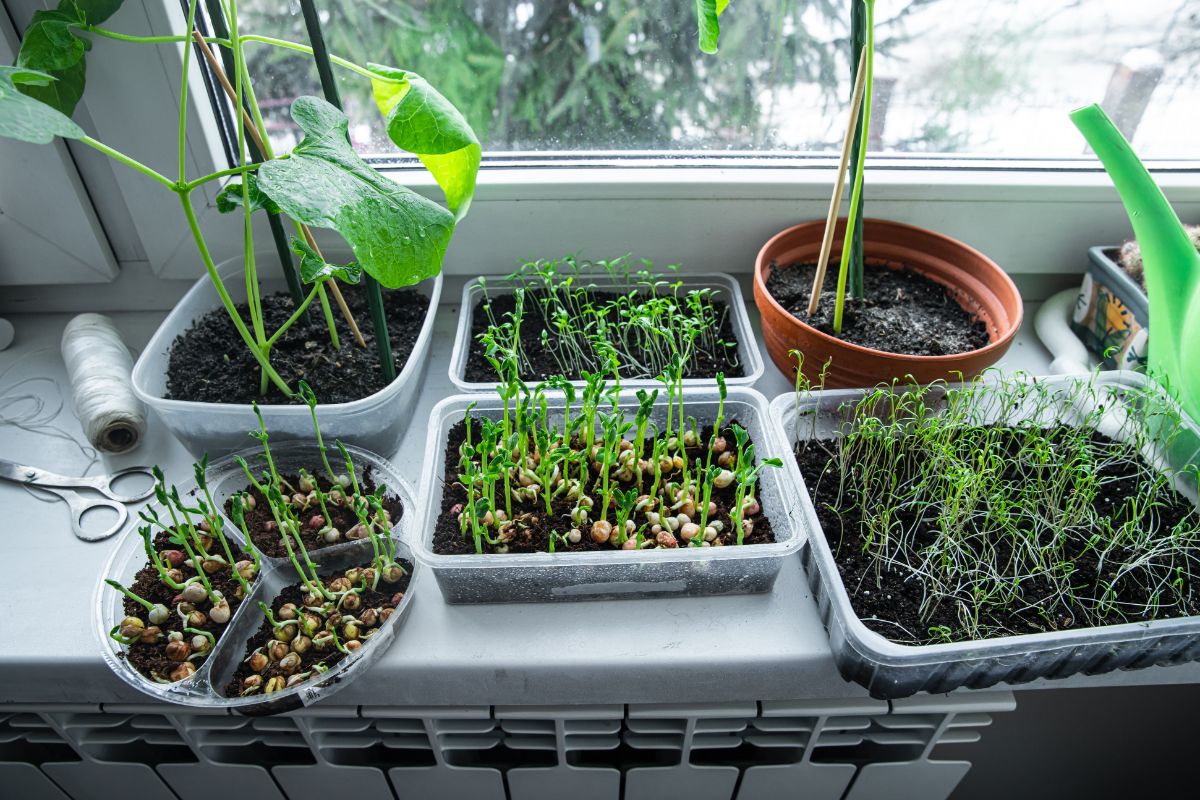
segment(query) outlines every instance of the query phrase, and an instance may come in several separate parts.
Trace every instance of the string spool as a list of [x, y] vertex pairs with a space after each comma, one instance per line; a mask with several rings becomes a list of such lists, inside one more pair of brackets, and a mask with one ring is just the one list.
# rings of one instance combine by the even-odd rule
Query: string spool
[[65, 326], [61, 347], [71, 386], [75, 411], [89, 443], [105, 453], [122, 453], [137, 447], [146, 431], [146, 408], [134, 393], [131, 383], [132, 358], [118, 331], [107, 316], [86, 312], [75, 317]]

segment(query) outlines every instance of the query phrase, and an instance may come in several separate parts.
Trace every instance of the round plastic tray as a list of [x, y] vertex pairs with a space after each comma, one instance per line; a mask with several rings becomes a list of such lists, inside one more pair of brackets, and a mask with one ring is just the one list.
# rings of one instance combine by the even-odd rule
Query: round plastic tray
[[[124, 615], [122, 596], [103, 582], [108, 578], [128, 587], [147, 559], [135, 524], [121, 534], [122, 539], [105, 566], [96, 591], [95, 629], [105, 661], [122, 680], [157, 700], [189, 706], [232, 710], [249, 716], [276, 714], [316, 703], [339, 690], [381, 656], [390, 645], [412, 606], [416, 584], [423, 571], [408, 542], [416, 510], [411, 489], [381, 458], [356, 448], [349, 448], [357, 469], [370, 468], [377, 470], [377, 480], [401, 500], [404, 512], [391, 529], [398, 559], [410, 564], [410, 582], [400, 605], [363, 647], [350, 653], [322, 676], [274, 694], [227, 698], [220, 689], [228, 683], [245, 653], [246, 643], [258, 631], [263, 619], [258, 602], [270, 605], [283, 589], [300, 581], [289, 559], [262, 557], [262, 567], [249, 596], [241, 602], [207, 659], [190, 678], [171, 684], [158, 684], [135, 670], [123, 656], [124, 648], [107, 634]], [[320, 549], [319, 572], [323, 575], [369, 562], [373, 554], [369, 539]], [[247, 479], [230, 457], [209, 467], [209, 480], [215, 503], [224, 504], [220, 491], [231, 492], [242, 489]], [[317, 459], [317, 449], [296, 444], [271, 447], [281, 465], [299, 464], [305, 450]], [[224, 535], [245, 548], [244, 536], [226, 519]], [[194, 481], [179, 484], [181, 494], [189, 496], [196, 488]], [[253, 466], [253, 450], [241, 454]]]

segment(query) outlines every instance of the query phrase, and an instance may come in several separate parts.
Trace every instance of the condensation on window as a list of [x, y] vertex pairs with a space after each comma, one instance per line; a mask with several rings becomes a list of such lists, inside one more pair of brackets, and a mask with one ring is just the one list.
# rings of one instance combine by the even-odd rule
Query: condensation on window
[[[330, 51], [362, 63], [373, 61], [412, 70], [426, 77], [465, 113], [488, 152], [607, 151], [739, 152], [831, 152], [840, 140], [850, 93], [848, 28], [850, 0], [734, 0], [722, 18], [720, 53], [710, 57], [697, 50], [692, 4], [683, 0], [424, 0], [323, 0], [322, 15]], [[1001, 158], [1070, 158], [1084, 155], [1084, 143], [1067, 119], [1068, 110], [1099, 100], [1147, 159], [1200, 158], [1200, 0], [877, 0], [874, 102], [869, 147], [876, 152], [968, 155]], [[287, 107], [300, 94], [321, 94], [316, 72], [308, 58], [264, 45], [250, 45], [250, 66], [272, 139], [284, 151], [297, 140]], [[364, 78], [339, 70], [340, 87], [355, 146], [366, 155], [394, 153]], [[298, 3], [246, 0], [240, 5], [243, 30], [305, 41]]]

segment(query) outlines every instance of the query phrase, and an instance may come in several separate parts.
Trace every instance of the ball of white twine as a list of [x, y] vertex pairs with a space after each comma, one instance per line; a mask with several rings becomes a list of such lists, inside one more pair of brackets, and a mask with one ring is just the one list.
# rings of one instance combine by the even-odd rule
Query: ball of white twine
[[134, 393], [131, 386], [132, 358], [110, 318], [99, 314], [79, 314], [67, 324], [62, 337], [62, 352], [72, 389], [75, 412], [90, 443], [104, 452], [120, 453], [136, 448], [144, 434], [146, 425], [146, 409]]

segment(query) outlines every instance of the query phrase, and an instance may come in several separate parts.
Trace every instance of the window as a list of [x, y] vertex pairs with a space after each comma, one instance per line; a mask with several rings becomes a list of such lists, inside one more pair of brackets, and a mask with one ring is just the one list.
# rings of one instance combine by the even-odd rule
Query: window
[[[850, 87], [847, 37], [849, 0], [734, 0], [722, 19], [721, 53], [713, 58], [698, 52], [691, 1], [683, 0], [445, 0], [324, 0], [322, 15], [330, 51], [361, 61], [376, 60], [420, 72], [464, 110], [490, 153], [673, 151], [677, 153], [829, 153], [837, 148]], [[874, 152], [968, 155], [992, 158], [1079, 158], [1084, 146], [1065, 112], [1101, 98], [1146, 159], [1196, 158], [1193, 116], [1200, 96], [1200, 4], [1192, 0], [880, 0], [877, 5], [876, 100], [870, 143]], [[272, 137], [284, 148], [296, 140], [287, 107], [294, 96], [321, 93], [310, 59], [266, 46], [249, 51]], [[372, 156], [393, 154], [363, 79], [341, 72], [341, 87], [357, 147]], [[242, 29], [302, 41], [306, 35], [298, 5], [267, 0], [244, 0]]]

